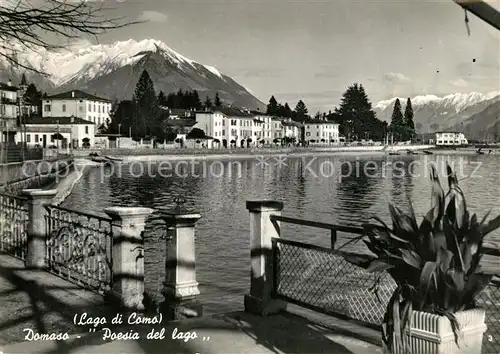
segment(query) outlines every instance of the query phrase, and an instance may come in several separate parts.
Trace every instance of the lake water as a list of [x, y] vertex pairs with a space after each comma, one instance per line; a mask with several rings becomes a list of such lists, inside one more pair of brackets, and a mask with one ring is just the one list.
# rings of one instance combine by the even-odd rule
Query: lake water
[[[103, 207], [112, 206], [144, 206], [158, 209], [175, 207], [174, 198], [180, 195], [187, 200], [186, 206], [202, 214], [196, 229], [197, 274], [206, 313], [240, 310], [243, 304], [243, 294], [249, 290], [250, 265], [249, 234], [249, 216], [245, 206], [245, 200], [270, 199], [284, 201], [283, 215], [343, 225], [359, 225], [374, 215], [389, 220], [388, 205], [389, 200], [405, 210], [410, 199], [419, 219], [429, 208], [430, 182], [428, 177], [431, 163], [437, 167], [446, 191], [445, 167], [447, 162], [453, 165], [467, 198], [468, 207], [480, 217], [493, 208], [492, 216], [500, 214], [500, 155], [437, 155], [380, 156], [368, 155], [277, 157], [264, 160], [259, 158], [236, 161], [173, 162], [169, 165], [145, 162], [119, 165], [113, 170], [104, 167], [88, 168], [63, 205], [76, 210], [102, 214]], [[145, 236], [146, 287], [148, 292], [158, 295], [164, 277], [165, 241], [160, 239], [159, 225], [153, 221], [148, 226]], [[286, 224], [282, 224], [282, 237], [329, 246], [329, 231]], [[339, 244], [345, 242], [350, 236], [339, 234]], [[497, 233], [494, 238], [500, 239]]]

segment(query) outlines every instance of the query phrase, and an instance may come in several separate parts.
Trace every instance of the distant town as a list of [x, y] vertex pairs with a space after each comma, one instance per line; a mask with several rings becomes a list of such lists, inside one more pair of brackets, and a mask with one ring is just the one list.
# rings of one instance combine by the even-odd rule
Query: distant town
[[292, 111], [288, 103], [279, 103], [272, 95], [265, 112], [235, 106], [221, 101], [218, 93], [212, 99], [207, 95], [203, 103], [197, 91], [180, 91], [166, 95], [162, 90], [157, 94], [148, 72], [144, 71], [137, 83], [133, 99], [117, 102], [79, 90], [74, 90], [52, 95], [40, 92], [33, 83], [28, 83], [24, 74], [16, 87], [12, 82], [0, 83], [1, 101], [1, 143], [20, 144], [25, 143], [27, 147], [72, 149], [89, 148], [135, 148], [139, 146], [151, 148], [170, 146], [200, 148], [245, 148], [267, 146], [312, 146], [353, 144], [358, 145], [404, 144], [423, 143], [439, 146], [462, 146], [470, 144], [462, 132], [448, 131], [418, 134], [415, 128], [411, 101], [408, 97], [404, 111], [398, 98], [395, 102], [390, 125], [377, 118], [363, 86], [356, 83], [348, 87], [338, 108], [327, 113], [318, 112], [311, 117], [304, 102], [300, 99]]

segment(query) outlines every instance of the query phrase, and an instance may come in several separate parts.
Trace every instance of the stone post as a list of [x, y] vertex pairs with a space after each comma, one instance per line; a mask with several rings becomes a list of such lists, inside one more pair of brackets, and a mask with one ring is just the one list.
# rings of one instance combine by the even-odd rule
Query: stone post
[[280, 215], [283, 208], [283, 203], [278, 201], [266, 200], [264, 201], [247, 201], [246, 206], [250, 214], [250, 245], [251, 267], [251, 275], [250, 294], [246, 295], [244, 299], [245, 311], [264, 316], [274, 314], [286, 309], [286, 303], [272, 298], [273, 286], [273, 267], [272, 244], [272, 238], [279, 238], [279, 222], [275, 226], [271, 220], [270, 215]]
[[27, 207], [28, 211], [27, 240], [27, 253], [25, 261], [26, 268], [39, 269], [47, 268], [47, 246], [46, 242], [47, 236], [46, 217], [48, 213], [44, 206], [45, 205], [50, 204], [57, 193], [57, 190], [25, 189], [21, 193], [28, 198], [28, 202]]
[[163, 219], [166, 223], [167, 231], [166, 251], [165, 274], [163, 293], [165, 300], [162, 306], [162, 311], [167, 318], [173, 320], [194, 317], [200, 317], [202, 314], [202, 305], [196, 298], [200, 294], [196, 277], [195, 242], [195, 224], [201, 218], [200, 214], [186, 210], [180, 205], [186, 201], [180, 199], [176, 200], [177, 206], [174, 210], [163, 212]]
[[143, 299], [144, 295], [144, 264], [143, 241], [143, 233], [145, 226], [146, 219], [154, 210], [149, 208], [135, 207], [110, 207], [103, 210], [112, 220], [113, 226], [119, 226], [114, 228], [112, 246], [112, 255], [113, 259], [112, 270], [112, 287], [111, 296], [120, 303], [123, 308], [134, 310], [144, 311]]

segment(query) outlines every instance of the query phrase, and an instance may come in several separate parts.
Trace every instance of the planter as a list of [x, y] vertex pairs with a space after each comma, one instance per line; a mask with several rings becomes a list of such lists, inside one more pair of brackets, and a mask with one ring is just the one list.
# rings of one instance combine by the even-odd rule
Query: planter
[[[482, 348], [483, 335], [487, 328], [485, 324], [485, 309], [478, 308], [456, 313], [455, 315], [460, 326], [459, 341], [457, 346], [451, 324], [447, 317], [437, 315], [418, 311], [413, 312], [411, 331], [410, 348], [410, 353], [435, 354], [481, 354]], [[396, 349], [395, 354], [402, 354], [404, 351]]]

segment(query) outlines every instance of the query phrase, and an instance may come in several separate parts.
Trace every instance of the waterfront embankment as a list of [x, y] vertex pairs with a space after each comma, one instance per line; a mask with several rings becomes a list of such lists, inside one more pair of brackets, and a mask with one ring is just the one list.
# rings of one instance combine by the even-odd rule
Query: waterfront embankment
[[45, 188], [48, 186], [56, 185], [61, 176], [67, 176], [73, 169], [73, 158], [70, 156], [63, 156], [63, 157], [46, 160], [36, 160], [14, 163], [4, 164], [0, 165], [0, 190], [15, 194], [19, 193], [22, 189]]
[[216, 160], [239, 159], [252, 159], [256, 156], [270, 156], [285, 155], [289, 157], [298, 156], [309, 156], [348, 155], [365, 155], [369, 154], [374, 155], [386, 154], [389, 151], [405, 151], [409, 150], [414, 151], [430, 149], [435, 147], [432, 145], [394, 145], [389, 148], [382, 146], [338, 146], [298, 147], [282, 148], [278, 147], [266, 148], [240, 148], [218, 149], [108, 149], [101, 150], [93, 149], [75, 151], [75, 156], [82, 157], [87, 157], [91, 153], [97, 153], [103, 156], [110, 156], [122, 158], [124, 162], [143, 161], [188, 160], [194, 159], [199, 160]]

